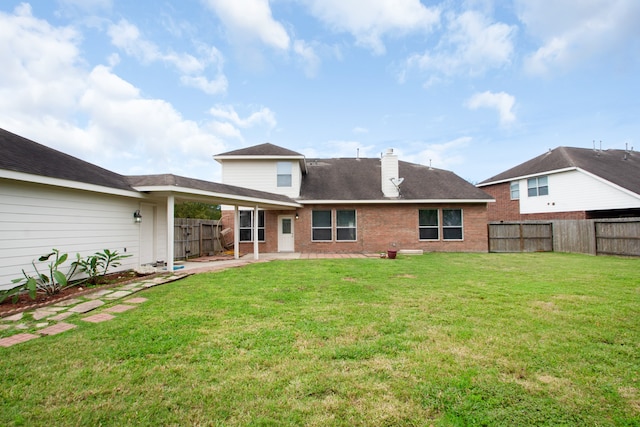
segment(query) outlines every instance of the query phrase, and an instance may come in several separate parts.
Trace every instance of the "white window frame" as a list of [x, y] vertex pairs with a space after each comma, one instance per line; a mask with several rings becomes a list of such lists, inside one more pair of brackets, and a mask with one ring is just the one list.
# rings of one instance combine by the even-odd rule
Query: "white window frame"
[[[448, 208], [446, 209], [442, 209], [442, 237], [443, 241], [460, 241], [464, 240], [464, 214], [463, 209], [459, 208]], [[445, 218], [445, 211], [460, 211], [460, 225], [446, 225]], [[460, 238], [446, 238], [446, 230], [460, 229]]]
[[527, 181], [527, 191], [528, 197], [537, 197], [549, 195], [548, 176], [542, 176], [538, 177], [530, 178]]
[[[335, 221], [336, 231], [335, 235], [337, 242], [352, 242], [357, 241], [357, 209], [336, 209], [335, 213], [336, 217]], [[339, 212], [353, 212], [353, 224], [344, 225], [340, 225], [339, 216]], [[353, 230], [353, 239], [345, 239], [340, 237], [340, 230]]]
[[[331, 209], [316, 209], [312, 210], [311, 229], [311, 240], [314, 242], [333, 242], [333, 213]], [[329, 212], [329, 216], [330, 222], [329, 226], [324, 225], [322, 226], [318, 226], [314, 225], [314, 214], [317, 212]], [[315, 235], [314, 230], [330, 230], [330, 235], [329, 239], [315, 239]]]
[[[254, 210], [239, 210], [239, 222], [238, 227], [240, 232], [239, 235], [239, 241], [244, 243], [247, 242], [253, 242], [254, 218]], [[265, 210], [258, 210], [258, 242], [265, 242], [266, 237], [265, 224]], [[241, 226], [242, 216], [250, 213], [250, 226]], [[249, 233], [250, 239], [248, 240], [242, 237], [244, 231], [249, 230], [250, 234]]]
[[291, 162], [286, 162], [278, 161], [277, 164], [277, 187], [281, 188], [288, 187], [293, 187], [293, 180], [292, 173], [293, 167]]
[[[439, 209], [435, 208], [436, 209], [430, 209], [424, 208], [426, 209], [418, 209], [418, 234], [419, 240], [424, 241], [436, 241], [440, 240], [440, 214]], [[436, 219], [436, 225], [420, 225], [420, 211], [435, 211]], [[421, 238], [421, 230], [434, 229], [436, 230], [436, 238]]]
[[519, 200], [520, 198], [520, 182], [518, 181], [511, 181], [510, 184], [510, 199], [513, 200]]

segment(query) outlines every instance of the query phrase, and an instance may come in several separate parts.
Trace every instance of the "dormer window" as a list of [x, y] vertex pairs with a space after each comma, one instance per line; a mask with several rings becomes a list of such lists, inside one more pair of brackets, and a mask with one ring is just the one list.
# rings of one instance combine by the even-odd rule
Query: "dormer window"
[[277, 187], [292, 187], [292, 162], [277, 162]]

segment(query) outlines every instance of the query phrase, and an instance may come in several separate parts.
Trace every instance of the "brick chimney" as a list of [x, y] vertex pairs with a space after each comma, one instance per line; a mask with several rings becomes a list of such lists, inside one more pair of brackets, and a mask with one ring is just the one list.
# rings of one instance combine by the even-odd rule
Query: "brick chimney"
[[388, 149], [381, 158], [381, 186], [384, 197], [396, 198], [399, 197], [399, 190], [398, 188], [399, 176], [398, 156], [393, 153], [393, 149]]

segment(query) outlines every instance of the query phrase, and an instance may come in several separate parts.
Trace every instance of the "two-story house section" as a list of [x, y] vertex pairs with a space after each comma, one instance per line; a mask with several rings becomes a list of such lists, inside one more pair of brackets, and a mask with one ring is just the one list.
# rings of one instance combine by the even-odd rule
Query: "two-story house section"
[[611, 149], [603, 150], [569, 147], [558, 147], [532, 159], [479, 183], [478, 187], [494, 197], [496, 203], [489, 205], [488, 216], [490, 221], [547, 220], [556, 219], [583, 219], [640, 216], [640, 153], [631, 149], [621, 150]]
[[217, 155], [213, 158], [222, 165], [222, 179], [224, 184], [251, 188], [290, 197], [300, 205], [296, 210], [271, 210], [248, 206], [236, 209], [229, 206], [222, 206], [222, 220], [225, 227], [233, 230], [239, 241], [242, 252], [250, 252], [256, 244], [260, 246], [259, 252], [350, 253], [374, 253], [389, 250], [458, 251], [487, 251], [487, 204], [493, 200], [486, 193], [449, 171], [401, 161], [391, 148], [379, 158], [332, 158], [306, 159], [302, 154], [270, 144], [262, 144]]

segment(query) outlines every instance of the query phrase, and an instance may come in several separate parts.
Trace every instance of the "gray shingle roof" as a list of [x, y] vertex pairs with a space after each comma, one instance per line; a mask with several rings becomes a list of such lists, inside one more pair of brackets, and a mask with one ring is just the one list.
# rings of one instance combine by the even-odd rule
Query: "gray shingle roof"
[[0, 128], [0, 168], [11, 171], [96, 185], [105, 187], [133, 191], [127, 180], [123, 176], [35, 142]]
[[151, 187], [172, 186], [198, 190], [245, 198], [269, 200], [269, 201], [293, 204], [297, 203], [289, 197], [272, 193], [224, 184], [169, 174], [159, 174], [155, 175], [126, 176], [132, 187]]
[[224, 156], [291, 156], [302, 157], [303, 155], [294, 151], [268, 143], [258, 145], [215, 155], [215, 157]]
[[[340, 158], [338, 159], [315, 159], [307, 160], [307, 172], [302, 183], [300, 201], [311, 200], [343, 200], [347, 201], [386, 200], [381, 190], [381, 161], [377, 158]], [[399, 161], [399, 176], [405, 179], [400, 186], [401, 200], [468, 200], [487, 201], [493, 199], [483, 191], [449, 171], [429, 167], [417, 164]]]
[[640, 153], [636, 151], [616, 150], [612, 149], [604, 150], [595, 150], [583, 148], [567, 147], [559, 147], [512, 168], [495, 176], [481, 182], [478, 186], [483, 186], [527, 176], [542, 174], [566, 168], [579, 168], [640, 195]]

